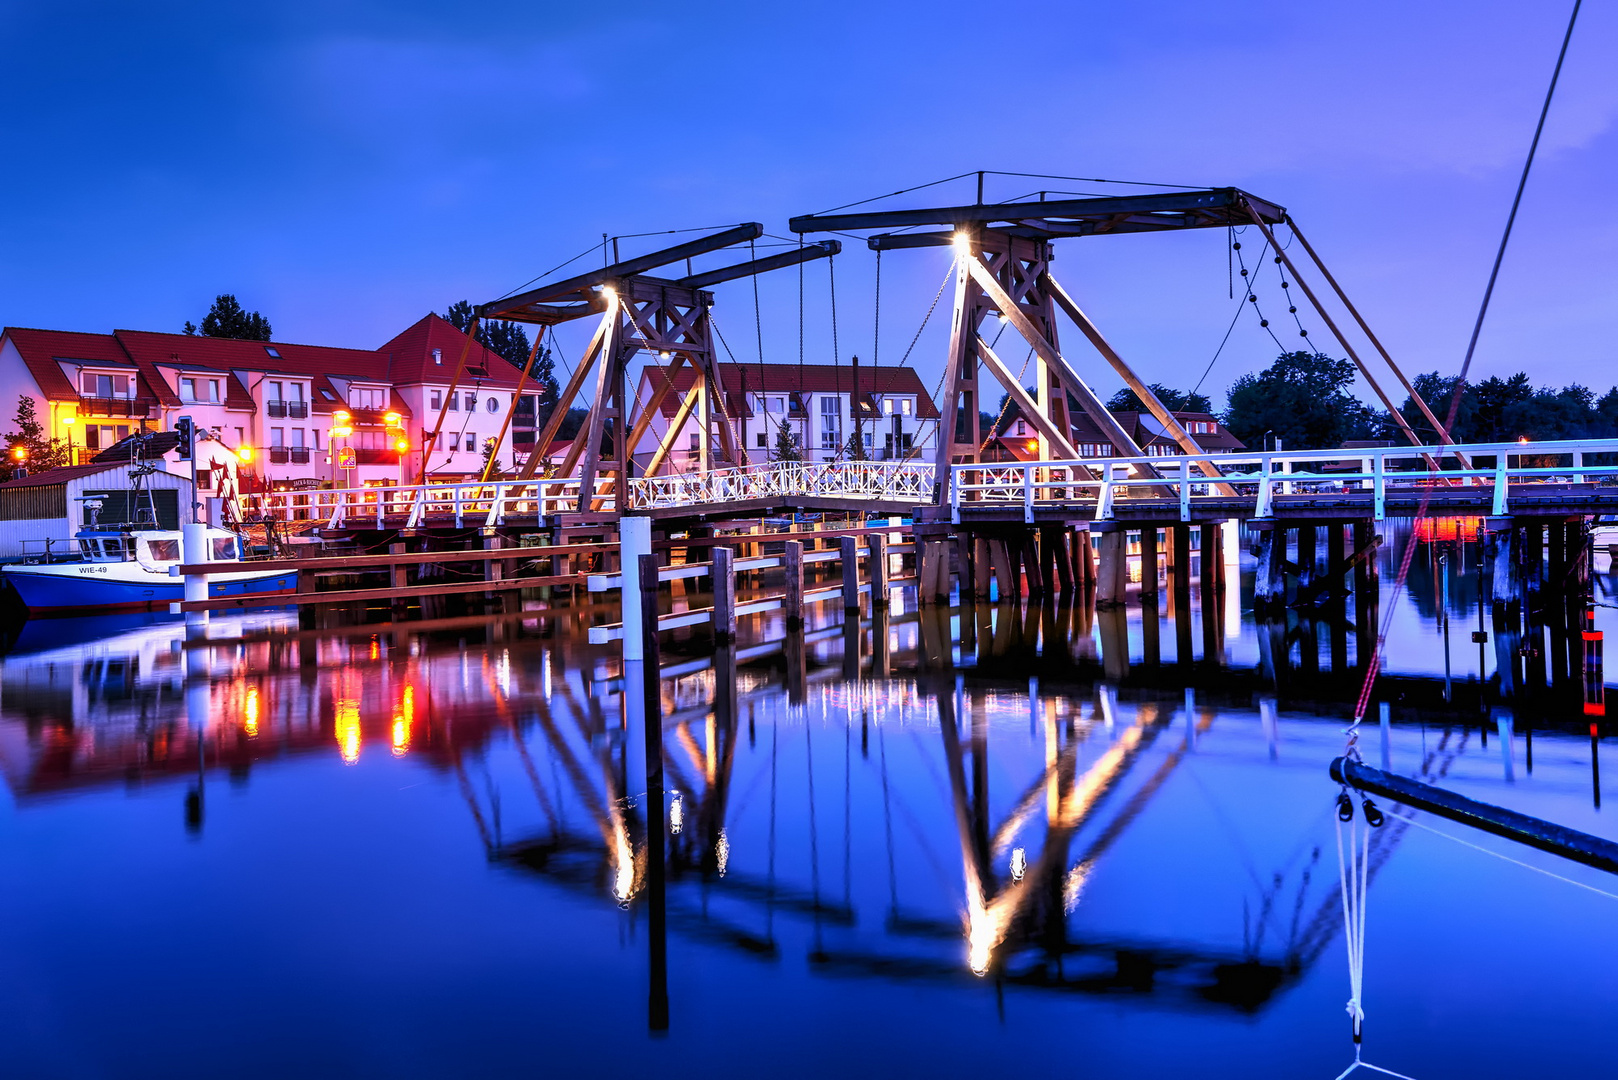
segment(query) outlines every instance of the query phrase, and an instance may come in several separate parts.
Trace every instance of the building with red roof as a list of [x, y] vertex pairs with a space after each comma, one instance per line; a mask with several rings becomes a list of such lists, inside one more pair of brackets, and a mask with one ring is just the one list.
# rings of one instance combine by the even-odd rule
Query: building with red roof
[[[724, 396], [723, 412], [737, 446], [744, 446], [752, 464], [774, 459], [779, 429], [784, 426], [796, 439], [805, 461], [830, 461], [847, 456], [857, 414], [868, 460], [931, 460], [937, 439], [939, 412], [926, 387], [912, 368], [862, 365], [721, 363], [717, 366]], [[701, 468], [705, 455], [717, 455], [717, 447], [703, 447], [701, 416], [717, 407], [700, 388], [697, 372], [687, 364], [675, 369], [649, 363], [641, 374], [639, 400], [648, 403], [659, 386], [669, 383], [643, 442], [635, 448], [637, 460], [646, 466], [678, 420], [671, 447], [658, 472], [683, 472]]]
[[[102, 334], [6, 327], [0, 334], [0, 384], [31, 400], [46, 433], [72, 446], [74, 463], [87, 462], [134, 432], [171, 429], [185, 415], [211, 436], [198, 447], [199, 487], [216, 489], [240, 471], [241, 488], [371, 484], [461, 479], [481, 474], [486, 444], [497, 439], [494, 456], [510, 469], [533, 445], [534, 408], [512, 410], [519, 369], [464, 335], [440, 316], [429, 314], [375, 350], [125, 330]], [[449, 391], [464, 350], [468, 357], [453, 395]], [[0, 400], [0, 418], [11, 415], [14, 403]], [[425, 446], [432, 431], [440, 430], [436, 447]]]

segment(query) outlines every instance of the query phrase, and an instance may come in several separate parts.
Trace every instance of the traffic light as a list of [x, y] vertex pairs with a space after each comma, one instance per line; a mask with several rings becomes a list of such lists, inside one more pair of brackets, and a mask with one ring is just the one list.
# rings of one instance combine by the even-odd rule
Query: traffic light
[[180, 416], [176, 421], [174, 430], [179, 437], [178, 445], [176, 451], [179, 458], [188, 460], [192, 457], [195, 432], [193, 420], [188, 416]]

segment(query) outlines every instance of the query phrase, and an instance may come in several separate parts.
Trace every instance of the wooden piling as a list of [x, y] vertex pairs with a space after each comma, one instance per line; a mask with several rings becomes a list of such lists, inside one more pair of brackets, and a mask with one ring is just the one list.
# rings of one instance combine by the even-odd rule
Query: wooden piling
[[1296, 578], [1300, 595], [1311, 587], [1316, 577], [1318, 528], [1312, 525], [1298, 527], [1297, 534], [1297, 569]]
[[723, 643], [735, 640], [737, 628], [736, 601], [736, 574], [734, 568], [734, 549], [727, 547], [717, 546], [712, 549], [711, 576], [714, 600], [713, 626], [715, 641]]
[[1074, 593], [1076, 585], [1073, 570], [1073, 562], [1069, 546], [1069, 530], [1064, 527], [1056, 527], [1045, 530], [1044, 541], [1051, 547], [1060, 590], [1063, 596], [1069, 596]]
[[1200, 589], [1205, 623], [1207, 619], [1206, 610], [1210, 604], [1217, 604], [1217, 597], [1222, 548], [1221, 541], [1222, 527], [1218, 524], [1208, 523], [1200, 526]]
[[1284, 603], [1285, 598], [1282, 566], [1285, 551], [1278, 543], [1278, 536], [1285, 536], [1273, 527], [1260, 532], [1258, 541], [1259, 545], [1258, 563], [1255, 577], [1254, 598], [1255, 608], [1260, 610], [1274, 608]]
[[871, 607], [873, 611], [888, 607], [888, 588], [889, 572], [887, 552], [887, 537], [881, 533], [871, 533], [867, 539], [869, 550], [868, 562], [871, 591]]
[[971, 542], [971, 581], [970, 594], [974, 599], [985, 600], [990, 599], [993, 567], [990, 551], [990, 541], [980, 536], [974, 536]]
[[1190, 525], [1178, 524], [1171, 527], [1174, 562], [1174, 575], [1172, 584], [1174, 596], [1175, 614], [1177, 619], [1188, 613], [1191, 582]]
[[1141, 528], [1139, 545], [1141, 573], [1140, 588], [1142, 596], [1154, 596], [1158, 595], [1159, 531], [1155, 525]]
[[785, 585], [784, 608], [786, 627], [794, 631], [803, 625], [803, 601], [804, 585], [803, 542], [798, 540], [785, 541], [784, 560]]
[[857, 551], [858, 538], [853, 536], [843, 536], [838, 538], [841, 568], [843, 605], [845, 612], [858, 612], [860, 607], [859, 598], [859, 571]]
[[1112, 607], [1124, 602], [1127, 579], [1127, 534], [1120, 528], [1101, 534], [1096, 602], [1098, 607]]
[[1021, 596], [1016, 579], [1013, 574], [1006, 541], [995, 536], [987, 541], [997, 589], [997, 598], [999, 602], [1006, 602]]

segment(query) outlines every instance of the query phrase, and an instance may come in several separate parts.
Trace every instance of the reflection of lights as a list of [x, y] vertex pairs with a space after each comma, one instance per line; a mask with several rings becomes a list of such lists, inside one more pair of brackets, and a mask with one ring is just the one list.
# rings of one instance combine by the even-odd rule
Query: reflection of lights
[[1064, 878], [1063, 883], [1063, 897], [1064, 911], [1070, 913], [1075, 909], [1089, 874], [1088, 865], [1084, 863], [1079, 863], [1072, 868]]
[[372, 637], [369, 647], [369, 659], [374, 662], [380, 658], [380, 644], [378, 638]]
[[980, 976], [986, 973], [990, 963], [992, 951], [998, 936], [993, 925], [984, 920], [974, 920], [969, 936], [968, 964], [973, 973]]
[[724, 876], [727, 870], [730, 851], [730, 845], [725, 831], [721, 828], [715, 848], [715, 852], [718, 872], [720, 876]]
[[670, 832], [674, 835], [679, 835], [683, 828], [683, 798], [681, 793], [676, 792], [673, 797], [670, 808]]
[[401, 712], [407, 723], [414, 720], [414, 686], [407, 684], [402, 695], [401, 706]]
[[336, 703], [334, 717], [336, 736], [342, 759], [347, 764], [355, 764], [359, 758], [361, 743], [361, 735], [358, 702], [352, 699], [343, 699]]
[[1018, 847], [1013, 850], [1010, 865], [1010, 873], [1014, 882], [1020, 882], [1025, 875], [1027, 863], [1026, 852], [1023, 847]]
[[259, 691], [256, 686], [248, 686], [243, 707], [243, 727], [246, 734], [250, 737], [256, 737], [259, 730], [260, 708], [260, 700]]
[[613, 895], [620, 905], [627, 905], [633, 893], [634, 885], [634, 855], [626, 832], [620, 829], [616, 832], [615, 847], [615, 868], [613, 888]]
[[391, 738], [393, 756], [403, 756], [408, 752], [411, 736], [410, 724], [401, 714], [395, 714], [392, 721]]

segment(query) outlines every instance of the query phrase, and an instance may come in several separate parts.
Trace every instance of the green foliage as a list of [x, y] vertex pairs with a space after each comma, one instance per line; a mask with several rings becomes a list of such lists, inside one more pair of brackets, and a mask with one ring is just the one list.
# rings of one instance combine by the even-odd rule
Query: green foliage
[[[1164, 406], [1172, 412], [1181, 411], [1211, 413], [1211, 402], [1208, 397], [1199, 393], [1178, 391], [1152, 382], [1148, 387]], [[1130, 412], [1145, 413], [1149, 412], [1143, 401], [1128, 387], [1118, 391], [1106, 404], [1108, 410], [1114, 412]]]
[[803, 461], [803, 454], [796, 435], [786, 423], [782, 422], [778, 427], [772, 455], [774, 461], [797, 462]]
[[[527, 364], [532, 345], [525, 330], [521, 325], [509, 322], [489, 320], [480, 322], [475, 337], [478, 342], [520, 370]], [[468, 301], [462, 300], [451, 305], [443, 317], [463, 333], [471, 323], [474, 315], [472, 307]], [[554, 388], [554, 375], [550, 381]], [[549, 350], [542, 350], [547, 356]]]
[[[1451, 435], [1455, 441], [1466, 443], [1509, 442], [1521, 439], [1544, 440], [1618, 436], [1618, 386], [1598, 399], [1591, 389], [1576, 383], [1559, 389], [1535, 389], [1525, 371], [1506, 378], [1492, 377], [1463, 388]], [[1443, 377], [1435, 372], [1419, 375], [1412, 384], [1441, 423], [1448, 418], [1458, 377]], [[1439, 441], [1433, 425], [1421, 413], [1413, 399], [1407, 398], [1399, 412], [1426, 443]], [[1388, 417], [1384, 424], [1387, 438], [1401, 435]]]
[[1338, 448], [1345, 440], [1365, 437], [1373, 429], [1370, 411], [1348, 391], [1356, 372], [1353, 363], [1318, 353], [1299, 351], [1282, 354], [1270, 367], [1259, 373], [1242, 376], [1230, 387], [1224, 423], [1236, 437], [1255, 449], [1268, 438], [1279, 438], [1286, 449]]
[[[48, 437], [43, 424], [38, 420], [33, 399], [27, 395], [19, 395], [18, 406], [13, 422], [16, 430], [5, 437], [5, 461], [0, 463], [0, 479], [12, 479], [17, 465], [23, 465], [32, 473], [68, 464], [69, 450], [62, 440]], [[28, 456], [25, 462], [15, 462], [10, 453], [17, 446], [25, 447]]]
[[482, 464], [481, 474], [491, 477], [499, 477], [502, 472], [501, 462], [495, 457], [491, 464], [491, 460], [496, 450], [498, 445], [495, 439], [491, 437], [484, 440], [481, 454]]
[[243, 340], [270, 341], [272, 334], [271, 325], [267, 319], [257, 312], [245, 312], [233, 294], [219, 294], [208, 312], [203, 318], [200, 329], [188, 321], [184, 325], [184, 334]]
[[[583, 427], [588, 418], [588, 410], [581, 408], [571, 408], [566, 413], [558, 429], [556, 438], [570, 440], [575, 438]], [[539, 447], [538, 451], [543, 452], [549, 448]]]

